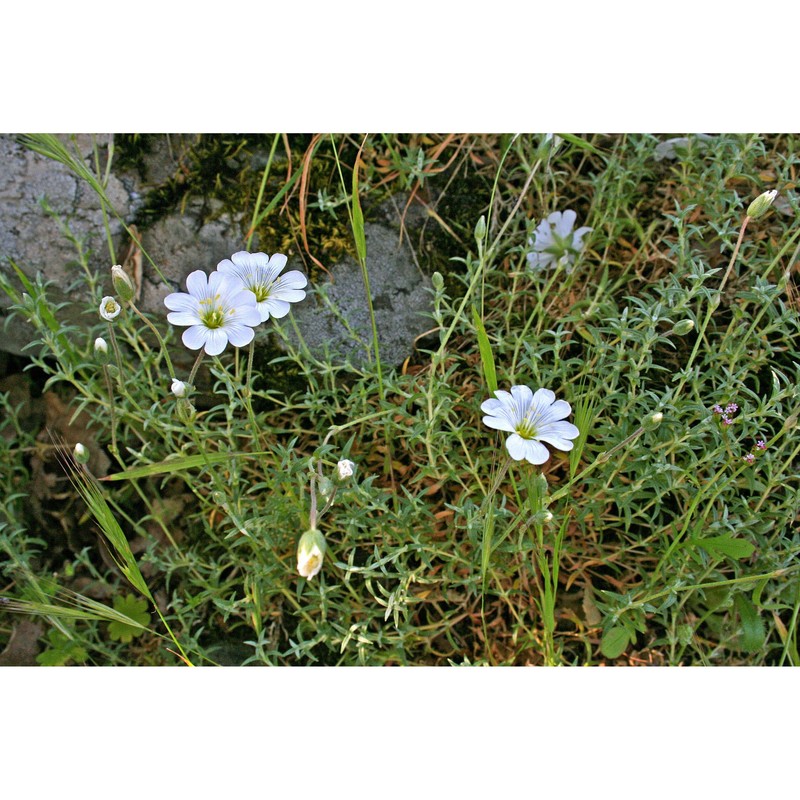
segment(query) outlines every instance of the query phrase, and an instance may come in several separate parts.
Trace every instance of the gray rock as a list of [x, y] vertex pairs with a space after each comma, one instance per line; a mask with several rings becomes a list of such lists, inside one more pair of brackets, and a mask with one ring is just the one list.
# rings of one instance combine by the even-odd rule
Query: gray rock
[[[382, 363], [397, 366], [412, 353], [414, 340], [433, 326], [429, 315], [432, 309], [429, 279], [422, 274], [406, 241], [400, 244], [398, 230], [379, 224], [367, 223], [365, 229], [367, 248], [367, 265]], [[322, 360], [330, 357], [335, 364], [349, 362], [356, 366], [364, 365], [372, 356], [372, 330], [361, 268], [357, 262], [348, 258], [332, 268], [332, 279], [317, 288], [312, 287], [305, 301], [292, 307], [292, 311], [305, 343], [314, 356]]]
[[[85, 290], [75, 284], [82, 271], [76, 260], [76, 249], [60, 229], [58, 220], [44, 211], [40, 202], [44, 197], [54, 213], [67, 222], [72, 233], [88, 253], [89, 268], [101, 276], [102, 291], [113, 295], [109, 270], [111, 266], [100, 203], [94, 191], [62, 164], [36, 153], [19, 143], [15, 136], [2, 134], [0, 138], [0, 270], [20, 289], [20, 284], [9, 264], [10, 259], [32, 280], [39, 272], [49, 281], [48, 296], [53, 303], [72, 302], [59, 311], [60, 322], [85, 326]], [[170, 292], [185, 288], [185, 277], [195, 269], [213, 270], [219, 261], [242, 247], [241, 226], [227, 217], [200, 226], [200, 203], [190, 204], [185, 213], [169, 215], [141, 233], [143, 246], [169, 282], [163, 282], [147, 260], [143, 259], [142, 295], [138, 307], [157, 315], [166, 314], [162, 299]], [[126, 222], [130, 222], [137, 207], [141, 205], [144, 188], [138, 178], [129, 174], [118, 176], [111, 172], [106, 191], [117, 212]], [[20, 354], [34, 336], [33, 327], [25, 324], [2, 326], [12, 301], [0, 291], [0, 350]], [[66, 136], [60, 137], [70, 147], [75, 145], [89, 164], [92, 158], [92, 137], [88, 135]], [[117, 260], [128, 239], [120, 220], [109, 214], [110, 228], [115, 241]], [[104, 147], [111, 138], [107, 135], [97, 135], [98, 146]], [[159, 172], [165, 176], [169, 170], [165, 165]]]
[[[39, 272], [53, 283], [52, 298], [55, 303], [69, 299], [67, 288], [76, 281], [81, 268], [76, 262], [76, 247], [62, 234], [55, 219], [44, 211], [40, 203], [44, 197], [54, 212], [67, 221], [74, 236], [82, 242], [84, 249], [91, 251], [90, 260], [93, 268], [99, 268], [103, 261], [101, 255], [105, 248], [105, 230], [99, 201], [91, 188], [74, 176], [66, 167], [19, 144], [13, 135], [0, 135], [0, 269], [8, 276], [14, 275], [7, 261], [12, 260], [32, 279]], [[0, 340], [0, 348], [19, 354], [32, 337], [32, 329], [24, 325], [7, 326]], [[111, 175], [107, 190], [110, 200], [121, 213], [125, 213], [129, 198], [120, 181]], [[92, 137], [81, 134], [73, 139], [79, 150], [87, 159], [92, 153]], [[110, 218], [112, 235], [119, 235], [123, 227], [116, 219]], [[0, 315], [10, 304], [10, 300], [0, 292]], [[109, 137], [101, 135], [97, 137], [98, 145], [104, 145]], [[71, 146], [72, 138], [64, 136], [63, 140]], [[79, 309], [72, 319], [79, 319]], [[19, 282], [13, 277], [12, 282], [18, 286]]]

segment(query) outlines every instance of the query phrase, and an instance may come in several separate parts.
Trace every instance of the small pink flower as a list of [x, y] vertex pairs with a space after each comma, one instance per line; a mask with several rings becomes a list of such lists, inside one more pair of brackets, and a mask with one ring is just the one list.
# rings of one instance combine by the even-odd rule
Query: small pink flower
[[755, 456], [751, 453], [749, 453], [744, 456], [743, 455], [743, 460], [747, 463], [752, 465], [755, 460]]
[[758, 440], [756, 443], [756, 448], [762, 451], [766, 450], [767, 446], [765, 441], [763, 440]]

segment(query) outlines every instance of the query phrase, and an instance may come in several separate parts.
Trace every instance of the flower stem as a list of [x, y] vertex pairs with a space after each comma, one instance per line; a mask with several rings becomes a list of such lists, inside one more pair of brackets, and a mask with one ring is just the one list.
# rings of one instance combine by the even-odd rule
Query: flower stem
[[125, 465], [119, 454], [116, 437], [116, 417], [113, 390], [111, 378], [106, 363], [102, 367], [109, 397], [109, 403], [111, 430], [111, 444], [110, 449], [112, 453], [124, 469]]
[[719, 288], [720, 293], [723, 289], [731, 273], [738, 255], [739, 250], [741, 245], [746, 228], [751, 218], [745, 215], [733, 253], [725, 274]]
[[128, 303], [131, 308], [150, 329], [155, 335], [165, 359], [171, 379], [175, 380], [176, 376], [166, 345], [161, 335], [158, 330], [136, 306], [132, 301]]

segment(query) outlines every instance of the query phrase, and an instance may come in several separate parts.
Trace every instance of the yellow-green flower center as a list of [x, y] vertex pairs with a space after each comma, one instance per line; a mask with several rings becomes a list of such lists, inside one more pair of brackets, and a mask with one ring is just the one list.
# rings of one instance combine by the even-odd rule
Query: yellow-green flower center
[[210, 329], [216, 329], [224, 326], [226, 313], [225, 310], [218, 305], [219, 296], [218, 294], [213, 297], [204, 299], [200, 301], [201, 310], [200, 311], [200, 317], [204, 326]]

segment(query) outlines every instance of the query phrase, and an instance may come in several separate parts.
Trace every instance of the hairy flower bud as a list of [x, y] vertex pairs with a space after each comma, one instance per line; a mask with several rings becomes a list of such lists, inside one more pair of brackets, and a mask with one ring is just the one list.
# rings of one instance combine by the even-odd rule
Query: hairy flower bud
[[135, 286], [129, 275], [125, 272], [121, 266], [117, 265], [111, 267], [112, 283], [117, 294], [125, 303], [133, 300], [135, 293]]
[[661, 423], [663, 419], [663, 413], [659, 412], [646, 416], [642, 423], [642, 427], [647, 431], [655, 430]]
[[81, 464], [87, 464], [90, 458], [90, 454], [88, 450], [84, 445], [79, 442], [75, 444], [73, 451], [73, 456], [76, 461]]
[[437, 291], [441, 291], [444, 285], [444, 281], [443, 277], [440, 272], [436, 271], [432, 274], [431, 278], [433, 286]]
[[482, 215], [479, 220], [475, 227], [474, 235], [476, 242], [481, 243], [485, 237], [486, 231], [486, 223], [485, 216]]
[[191, 424], [194, 420], [196, 416], [196, 410], [191, 401], [185, 398], [178, 398], [176, 405], [177, 415], [181, 421], [187, 424]]
[[94, 347], [94, 353], [99, 362], [103, 364], [107, 363], [108, 359], [108, 346], [106, 341], [101, 337], [95, 338]]
[[753, 201], [752, 201], [747, 210], [747, 216], [753, 219], [759, 218], [765, 214], [772, 204], [777, 194], [777, 190], [771, 190], [763, 193]]
[[685, 319], [676, 323], [671, 331], [673, 335], [683, 336], [694, 330], [695, 325], [694, 321], [690, 319]]
[[311, 580], [321, 569], [326, 548], [326, 542], [324, 537], [317, 529], [310, 529], [303, 534], [299, 540], [297, 554], [297, 571], [304, 578]]

